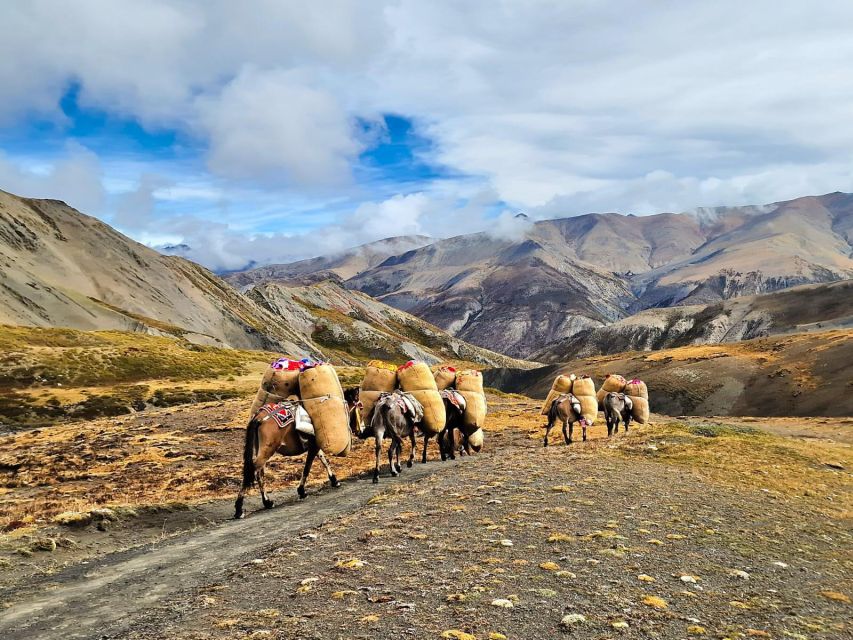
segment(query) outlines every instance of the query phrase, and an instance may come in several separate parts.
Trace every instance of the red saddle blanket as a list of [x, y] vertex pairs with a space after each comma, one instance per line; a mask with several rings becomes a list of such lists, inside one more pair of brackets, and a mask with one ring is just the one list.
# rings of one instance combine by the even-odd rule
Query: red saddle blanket
[[283, 402], [277, 404], [269, 403], [261, 408], [260, 412], [266, 412], [268, 418], [272, 418], [277, 424], [279, 428], [283, 428], [295, 421], [295, 413], [293, 405], [290, 403]]

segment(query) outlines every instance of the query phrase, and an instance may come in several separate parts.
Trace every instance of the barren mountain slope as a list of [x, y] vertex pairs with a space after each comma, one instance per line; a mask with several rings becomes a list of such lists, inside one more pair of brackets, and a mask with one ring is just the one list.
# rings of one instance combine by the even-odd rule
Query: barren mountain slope
[[359, 246], [337, 254], [313, 258], [285, 264], [272, 264], [224, 275], [224, 279], [239, 288], [254, 284], [274, 280], [288, 280], [301, 275], [322, 273], [335, 275], [343, 279], [351, 278], [366, 270], [379, 264], [389, 257], [426, 245], [434, 240], [428, 236], [418, 235], [408, 235], [388, 238]]
[[543, 362], [563, 362], [575, 358], [618, 353], [628, 351], [644, 351], [682, 346], [738, 341], [779, 334], [853, 327], [853, 279], [828, 284], [805, 285], [764, 295], [739, 297], [707, 305], [683, 306], [646, 310], [607, 326], [584, 330], [548, 345], [532, 356], [532, 360]]
[[[497, 239], [482, 233], [440, 240], [428, 246], [394, 256], [348, 280], [348, 285], [422, 317], [468, 341], [518, 356], [528, 356], [551, 342], [619, 319], [645, 308], [686, 304], [706, 304], [740, 296], [774, 291], [805, 283], [829, 282], [853, 277], [853, 195], [836, 193], [767, 205], [705, 209], [688, 214], [667, 213], [640, 217], [606, 213], [537, 222], [517, 239]], [[303, 274], [311, 266], [299, 264]]]
[[632, 297], [625, 282], [608, 271], [573, 259], [564, 253], [559, 243], [541, 242], [531, 237], [517, 242], [492, 238], [483, 233], [447, 239], [389, 260], [347, 282], [352, 286], [396, 307], [407, 310], [470, 342], [519, 357], [541, 345], [589, 326], [596, 326], [622, 317]]
[[517, 366], [526, 367], [530, 364], [467, 343], [414, 316], [377, 301], [362, 293], [345, 289], [334, 281], [326, 281], [305, 286], [289, 286], [283, 283], [271, 282], [255, 285], [246, 293], [250, 298], [273, 313], [284, 323], [307, 336], [325, 352], [326, 356], [345, 362], [352, 362], [377, 357], [395, 361], [418, 359], [433, 363], [446, 360], [459, 360], [493, 366]]
[[0, 190], [0, 323], [47, 327], [60, 326], [84, 329], [114, 329], [181, 334], [194, 342], [242, 348], [277, 348], [298, 352], [309, 345], [302, 336], [277, 322], [276, 318], [200, 266], [180, 258], [164, 256], [124, 236], [105, 224], [58, 201], [19, 198]]
[[718, 226], [707, 227], [708, 241], [685, 259], [675, 261], [634, 277], [631, 282], [639, 299], [635, 309], [680, 304], [701, 304], [734, 297], [769, 292], [807, 283], [829, 282], [853, 277], [853, 235], [853, 195], [837, 193], [818, 197], [806, 197], [743, 213], [736, 209], [728, 209], [721, 215], [725, 218], [730, 216], [741, 223], [715, 236]]
[[485, 372], [485, 383], [507, 392], [516, 392], [540, 398], [545, 397], [556, 375], [570, 372], [594, 376], [598, 385], [606, 373], [620, 373], [628, 377], [638, 377], [649, 383], [651, 411], [668, 415], [767, 416], [853, 416], [853, 397], [850, 375], [850, 363], [853, 359], [853, 329], [819, 333], [805, 333], [771, 337], [728, 344], [680, 347], [647, 353], [633, 352], [580, 359], [530, 370], [492, 369]]

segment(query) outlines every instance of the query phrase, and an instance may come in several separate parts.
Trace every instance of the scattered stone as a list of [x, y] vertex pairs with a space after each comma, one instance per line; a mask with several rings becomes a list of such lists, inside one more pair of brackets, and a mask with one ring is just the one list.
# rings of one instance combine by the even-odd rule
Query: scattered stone
[[668, 606], [667, 602], [661, 598], [656, 596], [645, 596], [641, 602], [647, 606], [657, 609], [666, 609]]
[[824, 590], [826, 591], [821, 591], [821, 595], [825, 598], [830, 600], [851, 604], [851, 598], [843, 593], [835, 591], [829, 590]]
[[611, 623], [611, 627], [617, 630], [623, 631], [629, 629], [629, 623], [625, 621], [618, 621]]
[[501, 633], [497, 632], [490, 632], [488, 638], [490, 640], [507, 640], [507, 636]]
[[491, 603], [492, 606], [504, 608], [513, 608], [513, 603], [510, 599], [497, 598], [499, 599], [494, 599]]
[[787, 568], [790, 566], [789, 565], [785, 563], [780, 561], [775, 561], [777, 562], [773, 562], [774, 565], [781, 568]]
[[730, 576], [745, 580], [747, 580], [750, 578], [750, 574], [745, 571], [741, 570], [733, 570], [729, 572]]
[[706, 629], [699, 625], [691, 625], [687, 627], [687, 633], [694, 636], [701, 635], [706, 635]]
[[656, 581], [655, 578], [646, 574], [641, 574], [637, 576], [638, 580], [642, 581], [643, 582], [652, 583]]
[[697, 578], [697, 577], [690, 575], [686, 574], [680, 576], [680, 580], [685, 583], [696, 584], [698, 579]]
[[576, 613], [572, 613], [564, 616], [561, 620], [560, 624], [564, 627], [570, 628], [576, 625], [585, 623], [586, 619], [584, 615]]
[[554, 562], [549, 561], [545, 562], [539, 564], [539, 568], [548, 571], [557, 571], [560, 569], [559, 565]]
[[449, 640], [476, 640], [476, 637], [474, 635], [463, 632], [459, 630], [447, 630], [441, 633], [441, 638]]
[[348, 570], [355, 570], [360, 569], [365, 566], [364, 562], [357, 558], [350, 558], [352, 559], [338, 561], [335, 565], [338, 568]]

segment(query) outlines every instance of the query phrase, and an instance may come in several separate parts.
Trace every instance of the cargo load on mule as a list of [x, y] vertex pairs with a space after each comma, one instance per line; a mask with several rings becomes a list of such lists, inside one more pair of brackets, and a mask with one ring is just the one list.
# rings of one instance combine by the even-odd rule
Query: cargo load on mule
[[596, 395], [598, 402], [599, 408], [603, 409], [603, 404], [604, 398], [609, 392], [623, 393], [626, 385], [626, 379], [622, 376], [618, 374], [607, 374], [604, 379], [601, 386]]
[[370, 424], [374, 406], [382, 393], [391, 393], [397, 388], [397, 379], [396, 366], [380, 360], [372, 360], [367, 365], [364, 378], [361, 385], [359, 398], [363, 406], [363, 417], [365, 424]]
[[346, 456], [351, 446], [351, 435], [349, 425], [349, 413], [342, 388], [335, 368], [329, 364], [318, 364], [303, 370], [299, 375], [299, 388], [302, 404], [309, 415], [313, 424], [319, 448], [328, 454], [336, 456]]
[[304, 363], [286, 358], [281, 358], [273, 361], [265, 372], [250, 410], [250, 416], [254, 416], [265, 404], [277, 404], [289, 399], [299, 399], [299, 387], [298, 380], [300, 371], [304, 368]]
[[454, 367], [447, 365], [441, 365], [434, 373], [434, 377], [438, 390], [441, 391], [455, 386], [456, 384], [457, 371]]
[[641, 424], [649, 423], [650, 411], [647, 385], [642, 381], [635, 378], [626, 384], [623, 392], [632, 400], [632, 418], [637, 422]]
[[581, 406], [581, 416], [589, 427], [594, 424], [598, 414], [598, 401], [594, 382], [591, 377], [585, 375], [576, 378], [572, 381], [571, 392], [577, 399]]
[[425, 433], [434, 435], [439, 433], [444, 429], [446, 421], [445, 407], [432, 372], [427, 364], [423, 362], [409, 361], [397, 369], [397, 379], [402, 390], [413, 395], [424, 408], [424, 416], [422, 427]]
[[565, 394], [570, 393], [572, 388], [572, 382], [575, 377], [573, 373], [570, 376], [560, 375], [555, 379], [543, 405], [541, 411], [541, 415], [547, 416], [552, 403], [558, 396]]
[[484, 427], [487, 411], [487, 406], [483, 386], [482, 372], [475, 370], [467, 370], [456, 373], [456, 390], [463, 396], [466, 404], [463, 417], [463, 423], [466, 435], [470, 435]]

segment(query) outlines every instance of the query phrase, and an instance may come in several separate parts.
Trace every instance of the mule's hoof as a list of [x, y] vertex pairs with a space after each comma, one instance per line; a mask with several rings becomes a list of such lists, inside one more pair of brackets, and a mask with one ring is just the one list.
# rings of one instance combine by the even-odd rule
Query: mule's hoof
[[244, 519], [245, 517], [245, 512], [239, 512], [235, 513], [234, 519]]
[[304, 499], [307, 495], [306, 491], [304, 487], [298, 487], [297, 490], [298, 498], [300, 499]]
[[373, 477], [372, 482], [374, 484], [378, 484], [379, 480], [379, 478], [377, 477]]
[[265, 509], [270, 509], [274, 507], [275, 503], [273, 500], [266, 500], [268, 501], [263, 501], [263, 505]]
[[413, 460], [408, 460], [406, 466], [408, 467], [406, 468], [411, 468], [413, 465]]
[[335, 477], [337, 476], [332, 476], [330, 480], [330, 483], [333, 488], [337, 488], [341, 485], [340, 481]]

